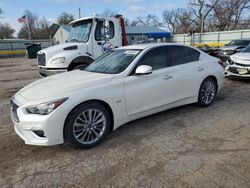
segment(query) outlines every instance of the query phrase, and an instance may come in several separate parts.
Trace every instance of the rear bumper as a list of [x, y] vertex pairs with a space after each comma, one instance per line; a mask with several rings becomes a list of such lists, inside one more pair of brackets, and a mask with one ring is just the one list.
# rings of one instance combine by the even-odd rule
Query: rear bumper
[[68, 70], [65, 68], [47, 68], [39, 67], [39, 74], [43, 77], [45, 77], [56, 74], [65, 72]]

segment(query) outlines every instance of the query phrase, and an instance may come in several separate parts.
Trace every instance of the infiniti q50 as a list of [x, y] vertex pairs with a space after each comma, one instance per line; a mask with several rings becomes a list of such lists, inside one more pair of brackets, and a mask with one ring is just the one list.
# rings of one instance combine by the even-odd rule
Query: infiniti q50
[[79, 148], [89, 148], [98, 144], [106, 137], [109, 132], [130, 121], [149, 115], [175, 107], [192, 103], [197, 103], [201, 106], [206, 107], [212, 104], [216, 95], [222, 87], [224, 82], [224, 70], [217, 58], [212, 57], [197, 49], [183, 45], [171, 44], [143, 44], [118, 48], [100, 57], [91, 64], [85, 69], [60, 74], [38, 80], [25, 87], [13, 96], [11, 100], [11, 115], [16, 133], [24, 140], [26, 144], [37, 145], [53, 145], [68, 142], [72, 145]]

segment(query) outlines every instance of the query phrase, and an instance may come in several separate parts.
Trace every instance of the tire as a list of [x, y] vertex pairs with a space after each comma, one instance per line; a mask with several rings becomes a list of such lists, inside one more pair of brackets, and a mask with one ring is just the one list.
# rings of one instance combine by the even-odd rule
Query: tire
[[84, 69], [89, 65], [85, 63], [77, 65], [76, 66], [72, 68], [72, 70], [83, 69]]
[[198, 101], [198, 105], [203, 106], [201, 107], [206, 107], [210, 106], [213, 102], [217, 91], [217, 86], [215, 82], [212, 78], [206, 78], [202, 83], [199, 90]]
[[82, 149], [88, 149], [93, 147], [97, 145], [102, 142], [102, 140], [106, 137], [110, 130], [111, 120], [110, 121], [110, 116], [108, 111], [105, 107], [100, 104], [96, 102], [87, 102], [89, 103], [84, 103], [76, 107], [69, 115], [65, 124], [64, 135], [65, 133], [66, 139], [73, 147], [74, 147]]

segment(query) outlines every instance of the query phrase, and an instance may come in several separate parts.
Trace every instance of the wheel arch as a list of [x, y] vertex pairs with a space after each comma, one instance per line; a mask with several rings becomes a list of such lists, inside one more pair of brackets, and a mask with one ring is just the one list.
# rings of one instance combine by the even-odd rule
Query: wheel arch
[[88, 56], [80, 56], [72, 60], [68, 67], [68, 71], [73, 70], [73, 68], [77, 66], [77, 65], [84, 64], [84, 63], [89, 64], [93, 62], [94, 60], [94, 59]]
[[208, 78], [212, 79], [215, 83], [216, 85], [216, 94], [218, 91], [218, 81], [216, 77], [217, 76], [211, 75], [210, 75], [206, 77], [203, 81], [207, 79]]
[[66, 125], [65, 127], [66, 124], [69, 120], [70, 114], [80, 105], [88, 103], [94, 102], [98, 103], [102, 105], [108, 110], [110, 117], [111, 120], [110, 131], [113, 131], [114, 127], [114, 114], [112, 109], [110, 105], [106, 102], [102, 100], [98, 99], [93, 99], [89, 100], [82, 102], [77, 105], [72, 109], [71, 110], [68, 114], [64, 122], [63, 133], [64, 139], [66, 138], [65, 129]]

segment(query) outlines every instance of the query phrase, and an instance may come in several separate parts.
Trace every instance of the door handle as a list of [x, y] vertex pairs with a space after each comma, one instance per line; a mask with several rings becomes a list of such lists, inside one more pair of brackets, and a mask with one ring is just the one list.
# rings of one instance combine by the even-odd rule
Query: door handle
[[200, 67], [196, 70], [200, 72], [206, 70], [202, 67]]
[[168, 80], [174, 77], [167, 75], [165, 75], [163, 79], [166, 80]]

